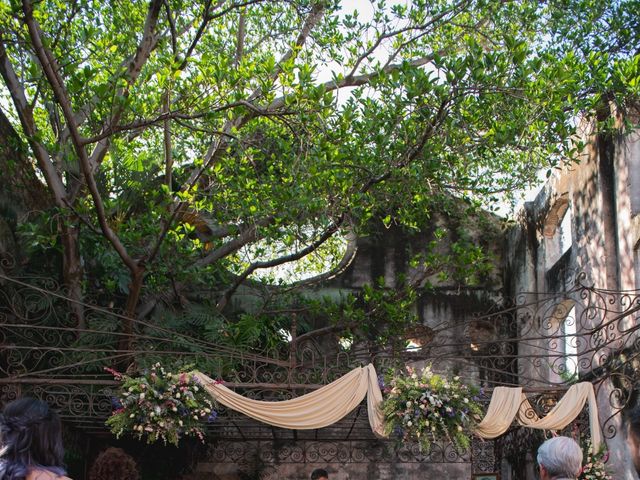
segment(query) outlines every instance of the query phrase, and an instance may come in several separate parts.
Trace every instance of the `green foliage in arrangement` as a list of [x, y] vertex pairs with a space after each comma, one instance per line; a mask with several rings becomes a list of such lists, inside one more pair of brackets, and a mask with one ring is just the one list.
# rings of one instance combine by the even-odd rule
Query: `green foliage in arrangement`
[[161, 440], [176, 446], [183, 436], [195, 436], [204, 442], [203, 423], [214, 421], [217, 417], [214, 402], [203, 386], [192, 373], [169, 373], [157, 362], [147, 371], [143, 372], [140, 376], [132, 377], [110, 370], [121, 383], [118, 396], [112, 399], [114, 409], [112, 414], [105, 423], [117, 437], [128, 433], [140, 439], [145, 436], [149, 444]]
[[468, 450], [473, 427], [481, 420], [483, 410], [478, 398], [479, 390], [462, 382], [457, 375], [451, 378], [435, 373], [427, 366], [420, 372], [408, 367], [406, 371], [398, 374], [391, 374], [382, 389], [385, 396], [382, 407], [385, 418], [386, 433], [402, 441], [410, 440], [418, 442], [424, 450], [429, 451], [432, 442], [451, 442], [459, 452]]

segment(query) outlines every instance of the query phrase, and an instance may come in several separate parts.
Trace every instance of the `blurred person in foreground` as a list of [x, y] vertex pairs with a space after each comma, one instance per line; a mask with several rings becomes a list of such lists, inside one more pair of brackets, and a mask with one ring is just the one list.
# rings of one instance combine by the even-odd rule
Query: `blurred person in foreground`
[[66, 475], [63, 461], [64, 451], [63, 447], [61, 422], [57, 413], [50, 409], [48, 404], [34, 398], [24, 397], [13, 401], [7, 404], [0, 415], [0, 480], [70, 480]]
[[89, 475], [89, 480], [139, 480], [140, 477], [135, 460], [123, 450], [119, 448], [110, 447], [99, 454], [92, 466]]

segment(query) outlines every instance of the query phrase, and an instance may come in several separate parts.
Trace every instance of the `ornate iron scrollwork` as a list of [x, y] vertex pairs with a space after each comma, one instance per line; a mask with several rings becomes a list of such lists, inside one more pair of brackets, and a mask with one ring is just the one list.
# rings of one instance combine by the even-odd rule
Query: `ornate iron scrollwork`
[[[3, 403], [25, 393], [42, 397], [56, 406], [66, 421], [87, 432], [104, 431], [104, 421], [111, 411], [110, 397], [115, 383], [102, 369], [124, 358], [145, 359], [150, 362], [179, 357], [187, 364], [197, 362], [207, 366], [212, 376], [222, 376], [230, 386], [255, 399], [276, 400], [296, 397], [340, 377], [356, 366], [373, 362], [379, 372], [401, 368], [408, 363], [431, 364], [434, 370], [453, 372], [489, 391], [497, 385], [520, 385], [531, 391], [548, 391], [535, 396], [534, 407], [539, 415], [553, 406], [561, 392], [577, 379], [594, 382], [600, 400], [608, 402], [609, 415], [602, 420], [607, 437], [616, 435], [616, 416], [638, 398], [640, 361], [639, 292], [615, 292], [587, 286], [584, 275], [578, 276], [573, 289], [560, 295], [522, 294], [514, 304], [443, 325], [425, 325], [407, 332], [411, 338], [420, 336], [420, 345], [402, 351], [357, 342], [347, 349], [330, 337], [310, 337], [291, 343], [291, 351], [242, 351], [173, 332], [148, 323], [137, 322], [132, 350], [121, 350], [117, 325], [122, 315], [103, 306], [86, 304], [86, 328], [75, 328], [68, 313], [65, 290], [49, 278], [14, 278], [5, 274], [15, 262], [5, 256], [0, 259], [0, 395]], [[303, 447], [281, 447], [277, 460], [303, 458], [307, 461], [329, 458], [364, 462], [371, 458], [395, 458], [399, 461], [451, 462], [472, 461], [474, 472], [494, 471], [503, 457], [517, 463], [518, 445], [531, 445], [540, 433], [515, 428], [497, 443], [474, 441], [469, 455], [460, 457], [450, 445], [437, 445], [428, 453], [411, 444], [390, 452], [390, 443], [380, 443], [370, 433], [364, 404], [332, 428], [306, 433], [286, 433], [254, 422], [234, 412], [224, 412], [208, 430], [212, 439], [223, 438], [230, 442], [222, 454], [216, 449], [212, 454], [232, 458], [241, 447], [237, 442], [305, 442]], [[263, 462], [276, 461], [268, 449], [260, 449]]]

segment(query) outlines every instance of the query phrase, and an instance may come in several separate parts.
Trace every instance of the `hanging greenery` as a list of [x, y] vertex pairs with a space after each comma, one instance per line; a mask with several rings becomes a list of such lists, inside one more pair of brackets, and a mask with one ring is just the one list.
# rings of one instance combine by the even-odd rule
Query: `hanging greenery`
[[410, 440], [417, 441], [424, 450], [428, 450], [433, 441], [451, 441], [459, 452], [469, 449], [471, 432], [482, 416], [483, 410], [478, 400], [479, 390], [461, 382], [459, 376], [450, 378], [434, 373], [429, 365], [419, 372], [407, 366], [406, 372], [389, 376], [388, 383], [382, 387], [386, 395], [382, 406], [385, 418], [386, 433], [403, 441]]
[[107, 369], [116, 379], [121, 381], [118, 397], [112, 399], [114, 410], [106, 423], [117, 437], [129, 432], [140, 440], [145, 435], [149, 444], [160, 440], [177, 446], [180, 439], [184, 435], [197, 437], [204, 442], [203, 422], [213, 422], [218, 417], [213, 401], [193, 374], [187, 373], [171, 373], [164, 370], [160, 363], [156, 363], [148, 370], [136, 377], [124, 375], [111, 369]]

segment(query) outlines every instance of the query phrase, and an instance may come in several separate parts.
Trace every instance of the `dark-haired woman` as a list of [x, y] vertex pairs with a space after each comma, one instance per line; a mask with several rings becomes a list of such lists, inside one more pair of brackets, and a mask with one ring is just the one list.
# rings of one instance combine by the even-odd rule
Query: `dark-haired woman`
[[65, 475], [63, 460], [63, 448], [60, 418], [47, 404], [34, 398], [24, 397], [11, 402], [7, 404], [0, 415], [0, 480], [69, 480]]

